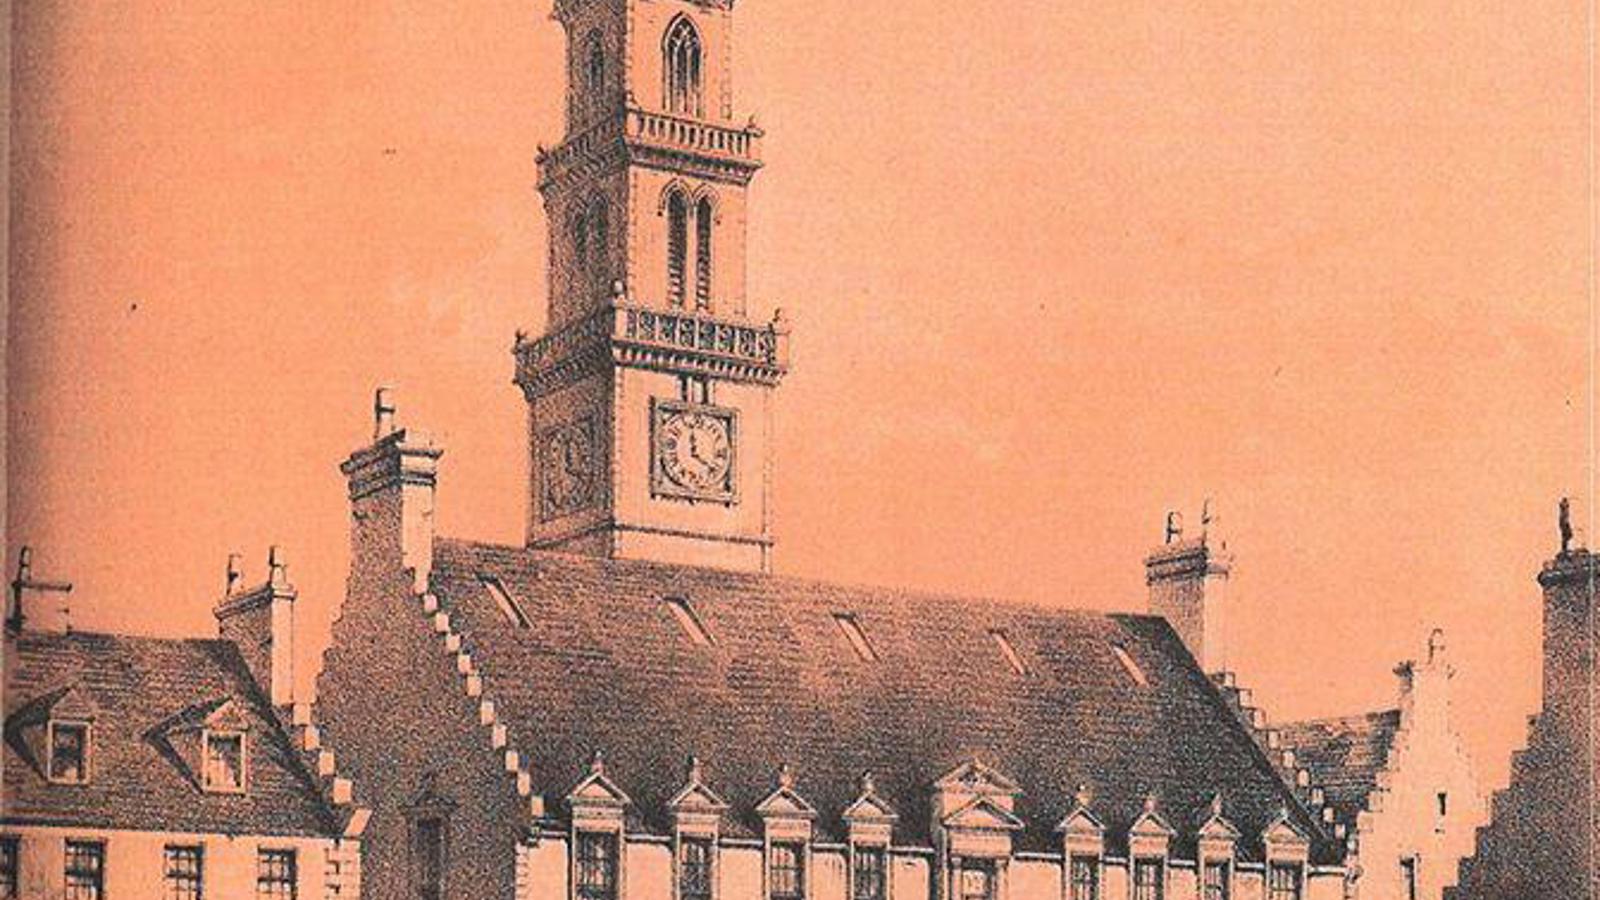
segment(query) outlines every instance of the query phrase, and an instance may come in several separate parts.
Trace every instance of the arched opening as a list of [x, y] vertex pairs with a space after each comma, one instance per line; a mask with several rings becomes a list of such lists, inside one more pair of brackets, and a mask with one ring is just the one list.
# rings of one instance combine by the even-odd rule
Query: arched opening
[[701, 73], [702, 51], [701, 39], [693, 23], [685, 16], [678, 16], [669, 27], [664, 40], [665, 104], [670, 113], [701, 116]]
[[714, 213], [710, 199], [702, 197], [696, 205], [696, 289], [695, 294], [697, 308], [709, 309], [711, 304], [713, 220]]
[[676, 306], [683, 306], [685, 297], [685, 269], [688, 233], [688, 205], [681, 191], [673, 190], [667, 198], [668, 237], [667, 256], [667, 289], [669, 302]]
[[586, 213], [581, 210], [571, 220], [570, 228], [572, 239], [573, 259], [575, 272], [584, 272], [588, 269], [589, 251], [589, 232]]
[[599, 30], [593, 30], [586, 37], [584, 47], [584, 86], [592, 97], [599, 97], [604, 89], [605, 69], [605, 54], [602, 36]]
[[591, 272], [594, 284], [603, 292], [609, 288], [609, 269], [610, 253], [609, 220], [606, 203], [602, 198], [594, 202], [589, 215], [592, 234], [591, 263]]

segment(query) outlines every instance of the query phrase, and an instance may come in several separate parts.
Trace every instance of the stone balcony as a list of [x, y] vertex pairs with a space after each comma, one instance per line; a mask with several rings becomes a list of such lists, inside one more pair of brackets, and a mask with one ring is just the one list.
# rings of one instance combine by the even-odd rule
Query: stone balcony
[[620, 153], [640, 162], [665, 162], [706, 177], [745, 183], [761, 165], [759, 154], [763, 131], [752, 123], [737, 128], [701, 120], [657, 112], [630, 105], [575, 134], [553, 149], [540, 148], [537, 159], [541, 188], [561, 180], [569, 174], [583, 171], [589, 163], [602, 163]]

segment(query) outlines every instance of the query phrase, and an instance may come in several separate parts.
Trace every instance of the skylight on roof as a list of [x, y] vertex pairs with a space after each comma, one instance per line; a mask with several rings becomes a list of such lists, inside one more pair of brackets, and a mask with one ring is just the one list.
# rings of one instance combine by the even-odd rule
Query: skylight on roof
[[1126, 671], [1129, 676], [1138, 686], [1145, 687], [1149, 685], [1148, 678], [1139, 666], [1123, 647], [1113, 644], [1111, 648], [1118, 661]]
[[990, 629], [989, 634], [996, 644], [1005, 660], [1017, 675], [1026, 675], [1028, 671], [1027, 667], [1003, 630], [999, 629]]
[[711, 646], [714, 642], [710, 634], [685, 598], [669, 597], [664, 600], [668, 608], [689, 640], [698, 646]]
[[850, 646], [861, 660], [869, 662], [879, 662], [879, 657], [854, 613], [835, 613], [833, 617]]
[[509, 592], [498, 576], [479, 572], [477, 577], [508, 622], [516, 627], [523, 628], [530, 628], [530, 621], [521, 606]]

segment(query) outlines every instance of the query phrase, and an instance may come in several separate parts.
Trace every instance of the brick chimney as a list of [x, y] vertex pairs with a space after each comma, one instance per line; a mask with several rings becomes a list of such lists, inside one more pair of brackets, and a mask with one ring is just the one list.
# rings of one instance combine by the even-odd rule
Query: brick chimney
[[244, 590], [238, 588], [241, 577], [238, 554], [229, 555], [225, 595], [214, 610], [220, 637], [237, 645], [254, 680], [267, 695], [274, 707], [290, 706], [294, 699], [293, 611], [298, 591], [287, 581], [286, 568], [278, 548], [274, 546], [269, 550], [267, 580], [256, 587]]
[[1537, 578], [1543, 590], [1543, 716], [1550, 727], [1570, 743], [1569, 749], [1580, 758], [1589, 758], [1594, 742], [1595, 649], [1600, 633], [1596, 625], [1594, 605], [1600, 558], [1584, 547], [1574, 544], [1568, 500], [1562, 499], [1559, 509], [1560, 549], [1543, 567]]
[[431, 572], [433, 553], [433, 520], [437, 466], [443, 452], [424, 435], [396, 427], [395, 410], [389, 388], [379, 388], [375, 395], [373, 444], [357, 450], [340, 466], [347, 479], [352, 513], [352, 579], [390, 571], [410, 570], [415, 590], [424, 590]]
[[1186, 539], [1183, 534], [1182, 515], [1176, 512], [1168, 512], [1164, 544], [1151, 552], [1145, 562], [1147, 584], [1149, 588], [1149, 613], [1166, 618], [1206, 674], [1218, 674], [1228, 671], [1225, 637], [1225, 593], [1231, 562], [1224, 542], [1213, 548], [1209, 534], [1211, 519], [1209, 502], [1202, 514], [1202, 528], [1198, 537]]

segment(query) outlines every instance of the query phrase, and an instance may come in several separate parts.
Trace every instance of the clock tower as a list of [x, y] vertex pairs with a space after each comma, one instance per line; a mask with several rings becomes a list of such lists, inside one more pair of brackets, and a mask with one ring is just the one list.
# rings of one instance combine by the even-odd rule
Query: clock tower
[[538, 157], [538, 181], [549, 224], [548, 332], [537, 340], [517, 339], [515, 381], [527, 399], [531, 472], [527, 543], [536, 549], [764, 571], [771, 566], [770, 495], [772, 399], [787, 368], [788, 334], [780, 313], [768, 322], [749, 318], [745, 293], [746, 189], [759, 166], [759, 128], [734, 120], [731, 72], [733, 0], [556, 0], [555, 15], [567, 35], [566, 137]]

